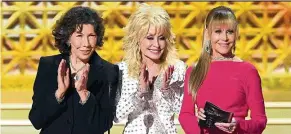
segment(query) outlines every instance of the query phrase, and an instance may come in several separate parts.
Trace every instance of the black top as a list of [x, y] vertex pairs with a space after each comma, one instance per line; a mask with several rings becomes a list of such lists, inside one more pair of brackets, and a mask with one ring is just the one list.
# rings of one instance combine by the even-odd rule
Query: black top
[[[94, 52], [91, 57], [89, 62], [90, 66], [88, 77], [87, 87], [91, 94], [86, 103], [83, 105], [79, 104], [80, 98], [75, 88], [71, 84], [65, 95], [64, 100], [59, 104], [55, 97], [55, 91], [57, 90], [58, 86], [57, 82], [58, 68], [61, 59], [65, 59], [68, 63], [69, 56], [62, 54], [40, 58], [39, 65], [33, 89], [34, 93], [32, 98], [33, 102], [32, 107], [29, 114], [29, 118], [34, 127], [41, 130], [40, 134], [99, 134], [103, 133], [112, 127], [114, 117], [116, 108], [114, 103], [115, 103], [116, 92], [118, 81], [118, 66], [110, 63], [104, 60]], [[71, 75], [70, 78], [72, 80]]]

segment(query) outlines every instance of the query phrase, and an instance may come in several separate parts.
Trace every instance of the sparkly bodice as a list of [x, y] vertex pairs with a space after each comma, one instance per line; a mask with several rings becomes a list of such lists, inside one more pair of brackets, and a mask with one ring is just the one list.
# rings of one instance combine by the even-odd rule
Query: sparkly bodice
[[177, 113], [178, 115], [181, 105], [183, 91], [184, 73], [185, 75], [186, 66], [181, 60], [174, 65], [175, 69], [172, 77], [170, 81], [170, 89], [166, 92], [162, 92], [160, 91], [162, 84], [163, 74], [159, 75], [154, 82], [153, 86], [151, 86], [151, 90], [147, 93], [143, 99], [139, 98], [136, 94], [138, 86], [138, 80], [132, 78], [128, 76], [128, 71], [126, 63], [122, 62], [118, 64], [121, 72], [120, 79], [121, 96], [119, 98], [117, 104], [117, 108], [115, 121], [119, 122], [125, 119], [127, 123], [123, 133], [130, 134], [176, 134], [177, 132], [174, 123], [174, 114]]

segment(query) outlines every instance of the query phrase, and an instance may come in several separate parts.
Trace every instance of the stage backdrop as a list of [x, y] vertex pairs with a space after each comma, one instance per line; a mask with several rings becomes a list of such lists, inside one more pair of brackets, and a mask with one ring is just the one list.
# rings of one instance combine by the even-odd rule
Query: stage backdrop
[[[150, 4], [160, 5], [170, 14], [172, 26], [176, 37], [176, 45], [181, 59], [191, 66], [196, 61], [201, 51], [201, 39], [204, 19], [209, 10], [220, 5], [224, 5], [229, 7], [234, 10], [236, 15], [239, 20], [239, 30], [240, 36], [238, 41], [235, 54], [243, 59], [252, 63], [257, 67], [262, 78], [264, 89], [282, 89], [291, 88], [291, 76], [290, 72], [291, 60], [291, 44], [290, 40], [291, 36], [291, 2], [154, 2]], [[82, 5], [91, 7], [101, 13], [105, 21], [106, 30], [105, 35], [105, 44], [98, 52], [103, 58], [114, 63], [120, 62], [124, 54], [122, 48], [123, 27], [127, 24], [129, 16], [135, 11], [139, 3], [137, 2], [2, 2], [1, 29], [1, 44], [2, 86], [2, 90], [32, 90], [32, 86], [35, 76], [40, 56], [52, 55], [59, 53], [54, 46], [54, 41], [51, 34], [55, 23], [69, 8], [78, 5]]]
[[[190, 66], [196, 62], [201, 50], [201, 41], [203, 25], [205, 17], [212, 8], [222, 5], [232, 8], [239, 20], [239, 32], [240, 34], [236, 49], [235, 54], [244, 60], [253, 63], [259, 71], [262, 81], [263, 91], [266, 102], [266, 110], [268, 118], [268, 124], [264, 134], [291, 134], [291, 116], [291, 46], [291, 2], [152, 2], [151, 4], [162, 6], [170, 14], [173, 30], [176, 35], [176, 45], [180, 58]], [[105, 59], [111, 62], [116, 63], [121, 61], [124, 54], [122, 47], [123, 28], [128, 22], [129, 16], [135, 11], [139, 4], [138, 2], [1, 2], [1, 16], [0, 20], [1, 26], [1, 74], [0, 78], [1, 84], [1, 125], [3, 134], [15, 134], [17, 133], [30, 134], [38, 133], [31, 125], [27, 117], [31, 106], [32, 88], [36, 73], [40, 57], [59, 53], [54, 46], [54, 41], [51, 34], [55, 23], [68, 9], [74, 6], [82, 5], [91, 7], [102, 14], [106, 28], [104, 46], [96, 51]], [[112, 132], [113, 134], [122, 132], [123, 124], [114, 126]], [[175, 120], [180, 134], [184, 133], [183, 132], [177, 120]]]

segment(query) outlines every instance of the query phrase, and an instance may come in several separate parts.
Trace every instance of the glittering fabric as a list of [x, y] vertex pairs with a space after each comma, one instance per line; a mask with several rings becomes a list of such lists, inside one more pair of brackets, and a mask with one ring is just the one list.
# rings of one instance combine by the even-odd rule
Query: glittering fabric
[[119, 86], [121, 89], [121, 94], [118, 98], [117, 103], [117, 108], [115, 122], [119, 122], [123, 120], [127, 121], [124, 131], [125, 134], [176, 134], [177, 132], [174, 122], [174, 113], [178, 114], [180, 110], [183, 92], [183, 84], [186, 66], [181, 60], [174, 65], [175, 69], [171, 78], [170, 83], [170, 88], [165, 92], [160, 91], [162, 85], [163, 75], [164, 74], [160, 74], [156, 79], [153, 85], [148, 93], [142, 98], [138, 97], [136, 93], [138, 89], [138, 80], [132, 78], [128, 76], [128, 71], [126, 63], [122, 62], [118, 64], [121, 72]]

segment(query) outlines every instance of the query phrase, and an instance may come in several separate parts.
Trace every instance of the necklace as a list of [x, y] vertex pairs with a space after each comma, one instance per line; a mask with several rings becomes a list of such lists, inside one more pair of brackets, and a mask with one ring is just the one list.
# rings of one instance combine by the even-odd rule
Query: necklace
[[233, 61], [234, 59], [234, 57], [213, 57], [212, 60], [215, 61]]
[[76, 81], [80, 80], [79, 79], [79, 75], [78, 77], [77, 73], [82, 70], [85, 66], [87, 64], [84, 64], [81, 68], [77, 69], [73, 67], [75, 66], [72, 65], [71, 59], [69, 59], [69, 63], [72, 68], [75, 72], [73, 76], [73, 79]]

